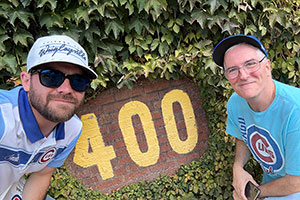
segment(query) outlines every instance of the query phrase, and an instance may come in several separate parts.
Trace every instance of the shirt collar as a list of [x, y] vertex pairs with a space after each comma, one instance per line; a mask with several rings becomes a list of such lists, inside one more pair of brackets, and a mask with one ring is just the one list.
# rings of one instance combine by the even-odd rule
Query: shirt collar
[[[29, 103], [26, 91], [22, 88], [21, 88], [19, 92], [18, 104], [20, 117], [25, 133], [29, 140], [33, 143], [44, 138], [44, 136], [41, 131], [36, 120]], [[57, 140], [64, 139], [65, 135], [64, 123], [59, 123], [56, 127], [55, 135], [55, 139]]]

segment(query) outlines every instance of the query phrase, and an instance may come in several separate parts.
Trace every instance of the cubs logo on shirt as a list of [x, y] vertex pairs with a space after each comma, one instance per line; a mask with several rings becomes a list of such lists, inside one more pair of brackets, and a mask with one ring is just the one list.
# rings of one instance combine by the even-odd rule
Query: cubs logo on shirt
[[261, 165], [264, 169], [265, 172], [273, 174], [273, 173], [278, 171], [281, 170], [284, 165], [284, 159], [281, 151], [278, 144], [277, 143], [268, 131], [262, 128], [255, 125], [252, 125], [247, 128], [247, 140], [245, 141], [256, 159]]
[[53, 148], [49, 150], [42, 155], [39, 161], [40, 164], [42, 164], [48, 161], [54, 157], [56, 153], [56, 149], [54, 148]]

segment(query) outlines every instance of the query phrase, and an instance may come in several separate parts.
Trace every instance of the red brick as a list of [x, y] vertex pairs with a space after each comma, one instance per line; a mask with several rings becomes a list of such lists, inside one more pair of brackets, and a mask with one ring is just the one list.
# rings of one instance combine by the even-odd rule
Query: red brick
[[160, 109], [161, 107], [161, 102], [159, 101], [155, 101], [157, 102], [153, 102], [154, 109]]
[[135, 89], [127, 89], [127, 88], [123, 90], [116, 95], [116, 100], [118, 100], [118, 101], [126, 99], [132, 97], [138, 96], [143, 94], [143, 88], [141, 87], [138, 88], [137, 86]]
[[163, 162], [159, 163], [155, 165], [149, 169], [150, 172], [154, 172], [170, 168], [172, 168], [177, 165], [172, 159], [171, 161]]
[[160, 151], [163, 152], [168, 152], [172, 150], [170, 145], [167, 143], [163, 143], [165, 144], [161, 144], [160, 147]]
[[158, 127], [163, 127], [165, 125], [163, 120], [157, 120], [154, 122], [155, 128]]
[[119, 141], [114, 143], [113, 145], [115, 149], [118, 149], [122, 147], [125, 147], [125, 144], [123, 140], [121, 140]]
[[115, 102], [115, 100], [113, 96], [114, 95], [101, 95], [101, 98], [98, 98], [96, 103], [99, 105], [102, 105], [110, 103]]
[[169, 144], [169, 141], [167, 135], [160, 135], [158, 138], [158, 139], [160, 146], [163, 144]]
[[128, 156], [129, 157], [120, 158], [118, 161], [119, 165], [128, 165], [128, 164], [133, 162], [131, 158]]
[[96, 187], [99, 191], [104, 191], [101, 189], [110, 187], [120, 184], [118, 183], [122, 183], [124, 180], [122, 176], [117, 178], [106, 179], [105, 181], [101, 181]]
[[[146, 79], [142, 79], [135, 83], [133, 91], [125, 87], [120, 90], [114, 87], [104, 91], [95, 98], [84, 105], [78, 113], [80, 114], [89, 113], [96, 113], [101, 134], [106, 145], [112, 145], [116, 154], [116, 158], [110, 161], [113, 167], [114, 177], [104, 180], [103, 181], [96, 166], [85, 168], [78, 166], [72, 162], [74, 153], [71, 153], [66, 162], [68, 168], [75, 177], [87, 187], [97, 189], [103, 193], [109, 193], [132, 183], [143, 180], [151, 180], [157, 177], [161, 174], [166, 174], [170, 175], [176, 172], [181, 164], [190, 162], [199, 158], [208, 148], [207, 142], [209, 130], [207, 126], [207, 120], [206, 115], [202, 107], [202, 102], [199, 89], [191, 80], [186, 78], [179, 80], [156, 80], [151, 82]], [[125, 145], [123, 135], [120, 129], [118, 119], [120, 108], [130, 101], [139, 101], [145, 104], [151, 113], [152, 119], [155, 126], [156, 133], [160, 147], [160, 153], [159, 158], [156, 164], [146, 167], [140, 167], [130, 158]], [[196, 120], [198, 135], [198, 139], [197, 144], [193, 151], [187, 154], [179, 154], [174, 151], [170, 145], [167, 135], [161, 109], [161, 102], [166, 93], [175, 89], [179, 89], [187, 93], [192, 103]], [[179, 137], [183, 142], [187, 137], [186, 126], [181, 106], [177, 101], [172, 105]], [[132, 117], [132, 122], [141, 152], [147, 152], [148, 146], [145, 136], [143, 124], [142, 124], [138, 115]]]
[[161, 112], [153, 112], [152, 110], [151, 115], [152, 113], [152, 118], [153, 120], [158, 119], [162, 119], [163, 118]]
[[111, 122], [112, 120], [111, 115], [101, 112], [100, 114], [96, 114], [97, 119], [99, 123], [100, 124], [104, 125], [102, 124], [107, 124]]
[[127, 173], [127, 168], [126, 167], [122, 167], [118, 169], [114, 169], [114, 176], [117, 177], [118, 177]]
[[128, 156], [128, 152], [127, 152], [126, 148], [121, 148], [115, 151], [116, 155], [116, 157], [119, 157], [117, 158], [121, 157], [126, 156], [124, 155]]
[[115, 141], [123, 140], [123, 137], [121, 133], [122, 132], [108, 133], [103, 132], [102, 135], [104, 141], [110, 144]]
[[104, 105], [103, 108], [103, 112], [106, 113], [111, 113], [119, 111], [118, 110], [115, 106], [115, 104], [106, 104], [108, 105]]
[[199, 152], [193, 152], [195, 153], [190, 153], [181, 157], [176, 159], [176, 162], [180, 165], [185, 164], [183, 163], [187, 163], [193, 160], [199, 159], [200, 155], [199, 156]]
[[142, 168], [138, 171], [136, 171], [126, 174], [124, 177], [126, 182], [130, 180], [135, 180], [136, 182], [138, 177], [139, 178], [143, 176], [144, 176], [149, 173], [149, 172], [148, 168]]
[[155, 129], [156, 129], [157, 136], [166, 135], [166, 132], [164, 128], [160, 127], [156, 127]]
[[130, 164], [125, 168], [129, 169], [127, 170], [131, 172], [138, 170], [136, 169], [140, 169], [140, 168], [137, 164], [133, 163], [131, 164]]
[[167, 153], [167, 155], [169, 159], [172, 158], [176, 158], [179, 154], [174, 151], [171, 151]]
[[156, 80], [152, 82], [148, 82], [150, 83], [144, 87], [145, 94], [146, 93], [150, 93], [156, 91], [163, 90], [161, 89], [166, 89], [170, 86], [170, 82], [165, 80]]
[[137, 101], [139, 101], [146, 104], [149, 102], [161, 100], [158, 95], [157, 93], [154, 93], [150, 95], [145, 95], [139, 96], [134, 99]]

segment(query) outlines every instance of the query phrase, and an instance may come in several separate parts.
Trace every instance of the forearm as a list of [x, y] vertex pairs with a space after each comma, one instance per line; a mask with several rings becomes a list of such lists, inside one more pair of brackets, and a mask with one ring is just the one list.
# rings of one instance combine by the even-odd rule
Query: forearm
[[45, 197], [48, 190], [48, 188], [50, 184], [52, 174], [54, 170], [54, 168], [46, 167], [46, 168], [39, 172], [36, 172], [31, 174], [26, 182], [22, 195], [22, 199], [25, 200], [43, 200]]
[[300, 176], [288, 175], [287, 175], [283, 177], [267, 183], [260, 186], [259, 187], [261, 191], [260, 197], [267, 197], [282, 196], [286, 196], [295, 193], [300, 192]]
[[233, 195], [234, 199], [241, 199], [246, 200], [245, 194], [244, 193], [247, 182], [250, 181], [256, 185], [258, 185], [257, 184], [253, 178], [248, 172], [244, 170], [244, 166], [250, 158], [251, 154], [247, 146], [244, 142], [243, 140], [236, 139], [236, 146], [235, 159], [233, 167], [233, 182], [232, 184], [234, 188]]
[[251, 155], [251, 154], [247, 146], [244, 142], [243, 140], [237, 139], [236, 140], [236, 146], [235, 159], [233, 167], [234, 169], [237, 168], [243, 168], [245, 164], [246, 164], [249, 159]]

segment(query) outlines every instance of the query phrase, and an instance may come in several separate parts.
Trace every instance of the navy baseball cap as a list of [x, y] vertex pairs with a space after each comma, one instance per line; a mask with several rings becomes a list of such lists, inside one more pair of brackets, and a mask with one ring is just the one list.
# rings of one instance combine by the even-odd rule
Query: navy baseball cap
[[248, 35], [238, 34], [240, 35], [233, 35], [226, 38], [219, 42], [214, 49], [212, 56], [215, 63], [218, 65], [223, 67], [224, 63], [224, 55], [227, 50], [231, 47], [237, 44], [242, 43], [246, 43], [258, 48], [259, 49], [265, 54], [268, 59], [268, 56], [266, 50], [262, 44], [256, 37]]

